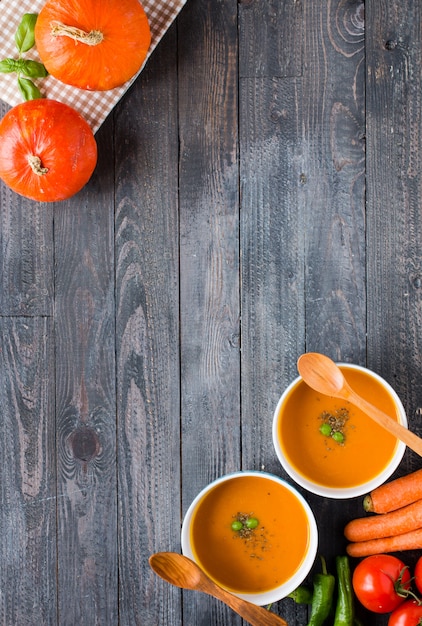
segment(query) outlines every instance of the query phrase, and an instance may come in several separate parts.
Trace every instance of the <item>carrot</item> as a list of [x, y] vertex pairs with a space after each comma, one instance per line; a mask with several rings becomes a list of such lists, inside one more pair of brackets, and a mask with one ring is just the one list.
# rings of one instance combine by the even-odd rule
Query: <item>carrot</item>
[[399, 551], [418, 549], [422, 548], [422, 528], [413, 531], [390, 537], [358, 542], [347, 544], [346, 551], [349, 556], [358, 558], [376, 554], [381, 554]]
[[364, 498], [363, 506], [367, 512], [382, 513], [387, 513], [407, 505], [419, 499], [422, 499], [422, 469], [418, 470], [384, 484], [374, 490]]
[[364, 541], [397, 535], [409, 532], [417, 529], [422, 528], [422, 499], [421, 499], [400, 509], [381, 515], [370, 516], [351, 520], [345, 527], [344, 532], [346, 538], [350, 541]]

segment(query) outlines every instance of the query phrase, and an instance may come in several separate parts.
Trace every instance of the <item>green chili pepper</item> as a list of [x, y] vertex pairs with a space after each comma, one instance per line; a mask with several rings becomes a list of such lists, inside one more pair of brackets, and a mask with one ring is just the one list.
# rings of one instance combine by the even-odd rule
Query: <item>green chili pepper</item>
[[336, 567], [338, 583], [338, 595], [335, 613], [334, 626], [354, 626], [354, 599], [351, 574], [349, 560], [347, 556], [336, 556]]
[[325, 559], [321, 556], [322, 572], [315, 575], [313, 581], [313, 596], [310, 620], [309, 619], [308, 626], [322, 626], [329, 615], [332, 604], [335, 584], [335, 577], [327, 572]]
[[302, 585], [288, 595], [288, 597], [292, 598], [296, 603], [301, 604], [312, 604], [313, 594], [311, 589], [304, 585]]

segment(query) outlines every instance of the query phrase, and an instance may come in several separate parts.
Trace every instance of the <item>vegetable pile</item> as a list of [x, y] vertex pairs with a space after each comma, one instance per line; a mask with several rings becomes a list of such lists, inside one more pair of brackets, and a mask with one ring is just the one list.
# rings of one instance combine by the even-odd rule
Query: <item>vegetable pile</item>
[[377, 613], [390, 613], [388, 626], [422, 626], [422, 555], [417, 561], [413, 573], [402, 559], [390, 553], [422, 548], [422, 469], [386, 483], [375, 489], [363, 499], [363, 508], [370, 515], [352, 520], [344, 527], [344, 534], [349, 543], [346, 549], [349, 556], [361, 558], [354, 570], [352, 579], [353, 589], [357, 600], [368, 610]]
[[346, 525], [344, 532], [346, 539], [350, 542], [347, 548], [347, 553], [354, 557], [362, 557], [374, 554], [409, 550], [422, 548], [422, 469], [384, 484], [373, 491], [364, 500], [364, 510], [375, 514], [353, 520]]
[[[307, 626], [363, 626], [355, 612], [357, 601], [370, 612], [380, 614], [388, 614], [388, 626], [422, 626], [422, 601], [417, 594], [422, 594], [422, 557], [420, 557], [414, 569], [413, 578], [408, 566], [396, 556], [388, 554], [367, 556], [359, 562], [352, 573], [348, 555], [337, 556], [335, 561], [336, 567], [335, 575], [328, 572], [325, 559], [321, 557], [322, 571], [314, 574], [312, 590], [308, 585], [301, 585], [289, 595], [296, 603], [310, 605], [310, 615]], [[412, 583], [416, 588], [415, 593], [412, 588]]]
[[[308, 626], [358, 626], [359, 622], [354, 614], [356, 601], [371, 613], [388, 614], [388, 626], [422, 626], [422, 554], [418, 559], [412, 571], [403, 559], [390, 553], [422, 548], [422, 469], [386, 483], [375, 489], [363, 499], [363, 507], [368, 515], [350, 521], [344, 528], [344, 535], [349, 542], [346, 549], [347, 555], [336, 557], [336, 576], [329, 573], [324, 559], [322, 559], [322, 572], [314, 574], [312, 589], [303, 584], [289, 596], [298, 603], [311, 605]], [[353, 570], [348, 563], [351, 556], [359, 559]]]

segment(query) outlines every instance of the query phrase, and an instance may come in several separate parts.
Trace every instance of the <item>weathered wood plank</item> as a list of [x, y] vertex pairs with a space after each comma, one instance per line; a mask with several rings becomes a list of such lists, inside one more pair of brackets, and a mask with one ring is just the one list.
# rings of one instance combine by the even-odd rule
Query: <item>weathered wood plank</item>
[[304, 343], [304, 215], [298, 199], [298, 191], [301, 184], [300, 149], [297, 132], [298, 103], [297, 98], [297, 86], [294, 79], [242, 79], [240, 85], [241, 140], [241, 167], [242, 335], [242, 384], [243, 462], [249, 467], [258, 469], [272, 461], [271, 469], [276, 469], [271, 438], [271, 426], [272, 414], [282, 390], [295, 375], [295, 356], [302, 351]]
[[40, 624], [55, 626], [57, 622], [56, 585], [57, 558], [56, 551], [56, 513], [54, 389], [53, 329], [49, 318], [0, 318], [0, 437], [2, 444], [0, 450], [0, 556], [0, 623], [5, 624], [33, 625]]
[[[179, 85], [180, 101], [180, 288], [182, 437], [182, 504], [183, 512], [201, 488], [220, 475], [240, 468], [240, 428], [239, 289], [238, 189], [237, 38], [237, 2], [210, 3], [205, 0], [190, 0], [189, 11], [183, 11], [178, 21], [180, 49]], [[185, 593], [184, 624], [214, 623], [223, 624], [239, 623], [237, 618], [223, 606], [201, 594]]]
[[[53, 277], [53, 213], [52, 206], [46, 203], [39, 203], [26, 199], [11, 190], [0, 180], [0, 315], [52, 315]], [[0, 102], [0, 118], [11, 108]]]
[[[367, 213], [368, 237], [371, 244], [368, 248], [368, 360], [371, 366], [388, 380], [397, 391], [405, 406], [412, 430], [422, 435], [421, 409], [422, 327], [421, 291], [422, 277], [421, 269], [422, 223], [420, 201], [422, 189], [422, 146], [421, 127], [422, 87], [421, 65], [422, 61], [421, 7], [418, 2], [381, 2], [380, 7], [367, 7], [368, 22], [367, 69], [367, 166], [368, 170], [367, 195]], [[420, 459], [408, 451], [402, 472], [420, 465]]]
[[352, 2], [328, 2], [326, 7], [310, 2], [305, 4], [304, 16], [305, 20], [304, 64], [307, 68], [302, 81], [302, 111], [301, 116], [304, 184], [302, 203], [306, 208], [308, 225], [306, 237], [306, 322], [307, 348], [328, 353], [331, 357], [364, 364], [366, 355], [365, 246], [365, 191], [364, 44], [364, 6], [361, 0]]
[[[403, 402], [411, 430], [422, 435], [421, 410], [421, 336], [422, 314], [420, 293], [421, 283], [421, 223], [420, 200], [422, 188], [421, 167], [422, 141], [420, 132], [422, 97], [421, 54], [422, 38], [420, 27], [422, 16], [421, 7], [411, 2], [382, 3], [380, 10], [367, 9], [368, 22], [367, 71], [367, 207], [368, 240], [372, 243], [368, 248], [368, 364], [389, 381]], [[420, 458], [408, 449], [396, 475], [402, 475], [420, 467]], [[406, 553], [406, 561], [411, 565], [421, 556], [419, 551]]]
[[59, 623], [65, 625], [116, 624], [118, 614], [116, 456], [114, 286], [114, 219], [112, 149], [112, 126], [110, 119], [101, 129], [97, 136], [99, 144], [99, 164], [91, 181], [77, 196], [55, 206], [55, 242], [56, 276], [55, 289], [56, 345], [57, 464], [58, 577]]
[[148, 566], [148, 555], [161, 550], [180, 550], [180, 423], [179, 346], [178, 157], [176, 31], [174, 27], [166, 35], [141, 76], [116, 112], [116, 288], [118, 452], [120, 625], [131, 626], [181, 624], [181, 593], [157, 577]]
[[300, 76], [302, 72], [302, 48], [303, 44], [302, 21], [302, 3], [297, 0], [267, 0], [263, 2], [257, 2], [253, 0], [239, 0], [239, 76], [244, 77], [287, 77]]

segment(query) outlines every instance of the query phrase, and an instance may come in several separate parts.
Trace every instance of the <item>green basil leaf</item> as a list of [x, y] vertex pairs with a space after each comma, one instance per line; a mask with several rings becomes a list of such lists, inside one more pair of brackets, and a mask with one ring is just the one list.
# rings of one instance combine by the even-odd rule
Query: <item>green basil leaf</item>
[[3, 73], [9, 73], [13, 72], [18, 71], [19, 67], [19, 61], [11, 58], [7, 58], [1, 61], [0, 62], [0, 72]]
[[32, 48], [35, 44], [35, 38], [34, 33], [35, 25], [38, 15], [39, 14], [32, 14], [26, 13], [23, 17], [21, 21], [15, 34], [15, 41], [17, 48], [21, 53], [27, 51]]
[[21, 92], [23, 96], [26, 101], [31, 100], [37, 99], [42, 97], [41, 93], [37, 86], [30, 80], [26, 78], [18, 77], [18, 85]]
[[19, 71], [25, 76], [32, 78], [42, 78], [47, 77], [48, 73], [44, 65], [36, 61], [31, 60], [27, 60], [21, 59], [20, 64]]

